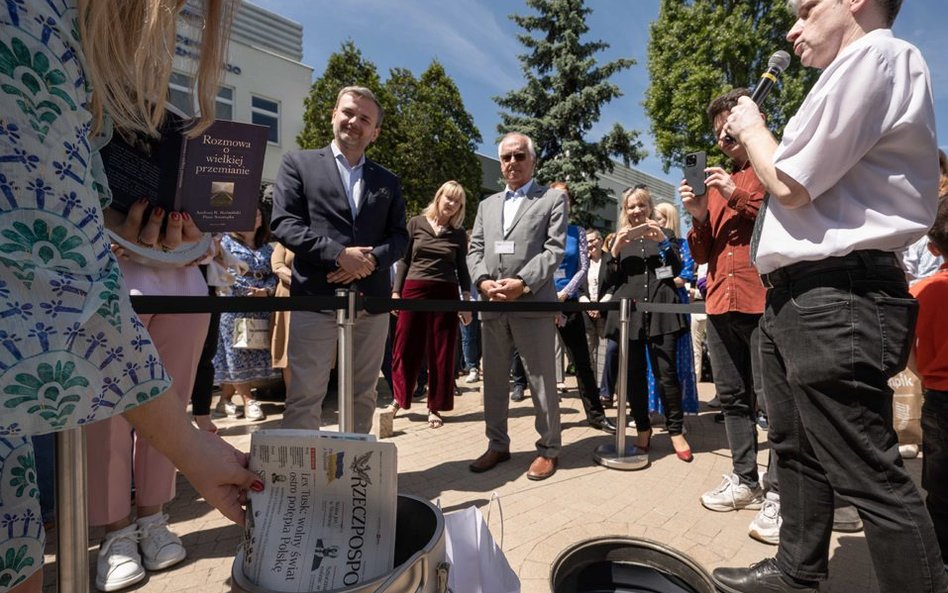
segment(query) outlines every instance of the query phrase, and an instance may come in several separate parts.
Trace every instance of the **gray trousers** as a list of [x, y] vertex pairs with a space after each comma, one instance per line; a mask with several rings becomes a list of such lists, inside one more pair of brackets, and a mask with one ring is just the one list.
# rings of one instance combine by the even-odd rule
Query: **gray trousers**
[[554, 348], [557, 333], [553, 318], [524, 317], [513, 314], [502, 314], [496, 318], [482, 319], [484, 387], [484, 405], [487, 436], [491, 450], [507, 451], [511, 445], [508, 430], [510, 362], [514, 347], [518, 350], [524, 364], [535, 413], [535, 428], [540, 436], [536, 445], [539, 454], [549, 458], [557, 458], [561, 444], [559, 401], [555, 383]]
[[[337, 352], [337, 326], [335, 313], [294, 311], [290, 318], [288, 346], [288, 361], [292, 379], [287, 394], [282, 428], [320, 429], [322, 420], [322, 408], [331, 369], [335, 363]], [[360, 433], [367, 433], [371, 430], [373, 413], [376, 407], [378, 381], [388, 329], [388, 315], [359, 312], [353, 327], [353, 391], [354, 431]]]

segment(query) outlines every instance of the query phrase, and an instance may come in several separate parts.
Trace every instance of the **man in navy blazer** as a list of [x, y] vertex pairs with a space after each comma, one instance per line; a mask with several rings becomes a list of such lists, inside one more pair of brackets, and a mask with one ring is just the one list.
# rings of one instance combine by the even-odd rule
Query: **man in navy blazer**
[[[275, 184], [272, 230], [275, 237], [294, 254], [291, 294], [329, 296], [340, 288], [349, 288], [369, 296], [387, 297], [391, 292], [390, 266], [404, 254], [408, 240], [405, 209], [398, 176], [364, 157], [365, 150], [379, 135], [384, 110], [370, 89], [349, 86], [340, 90], [332, 115], [333, 142], [323, 149], [290, 152], [284, 156]], [[337, 347], [335, 311], [307, 312], [298, 310], [291, 315], [288, 348], [290, 376], [283, 424], [285, 428], [320, 428], [322, 405]], [[353, 371], [355, 431], [367, 433], [370, 429], [377, 396], [376, 387], [387, 335], [387, 314], [369, 314], [363, 311], [356, 318], [353, 333]]]

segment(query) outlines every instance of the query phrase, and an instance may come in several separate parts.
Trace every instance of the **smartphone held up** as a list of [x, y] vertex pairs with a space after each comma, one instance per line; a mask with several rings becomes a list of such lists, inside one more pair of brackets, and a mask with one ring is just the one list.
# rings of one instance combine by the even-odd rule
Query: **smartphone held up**
[[684, 158], [684, 177], [687, 184], [692, 188], [693, 192], [696, 196], [704, 195], [707, 190], [705, 182], [706, 176], [705, 170], [707, 166], [707, 157], [705, 151], [700, 151], [686, 154]]

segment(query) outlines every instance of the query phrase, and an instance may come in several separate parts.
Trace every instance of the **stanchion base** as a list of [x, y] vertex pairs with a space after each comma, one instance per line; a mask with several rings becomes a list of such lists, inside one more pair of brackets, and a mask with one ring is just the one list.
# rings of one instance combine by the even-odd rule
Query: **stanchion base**
[[608, 468], [626, 471], [632, 471], [644, 469], [650, 464], [648, 454], [637, 448], [633, 445], [626, 446], [625, 451], [620, 455], [617, 451], [617, 447], [613, 444], [598, 446], [593, 456], [596, 463]]

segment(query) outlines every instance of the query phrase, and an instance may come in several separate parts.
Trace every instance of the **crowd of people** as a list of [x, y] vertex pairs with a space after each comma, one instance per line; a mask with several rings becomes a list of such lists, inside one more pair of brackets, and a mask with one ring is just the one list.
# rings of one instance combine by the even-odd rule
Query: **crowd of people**
[[[811, 592], [826, 578], [830, 532], [847, 506], [863, 525], [880, 591], [948, 592], [948, 493], [945, 480], [948, 371], [944, 316], [936, 313], [948, 296], [948, 199], [948, 166], [942, 153], [940, 188], [928, 67], [915, 48], [891, 36], [900, 0], [792, 0], [798, 19], [787, 36], [804, 65], [824, 71], [778, 141], [746, 90], [729, 91], [710, 102], [707, 119], [730, 167], [708, 167], [703, 194], [683, 182], [677, 192], [693, 226], [683, 235], [677, 206], [655, 202], [646, 185], [624, 191], [617, 228], [608, 231], [571, 224], [568, 182], [539, 183], [535, 142], [523, 132], [506, 133], [497, 146], [505, 188], [479, 201], [471, 232], [463, 229], [468, 197], [461, 184], [447, 179], [421, 214], [408, 220], [399, 178], [364, 154], [382, 131], [385, 110], [370, 88], [341, 88], [331, 115], [333, 141], [321, 149], [287, 152], [252, 230], [215, 236], [205, 257], [177, 268], [148, 264], [109, 241], [110, 233], [142, 248], [165, 252], [202, 238], [187, 212], [166, 212], [140, 201], [124, 213], [107, 207], [109, 192], [97, 151], [115, 130], [156, 132], [162, 120], [171, 62], [160, 43], [173, 34], [180, 1], [148, 0], [116, 17], [104, 0], [83, 0], [59, 10], [39, 0], [25, 0], [0, 17], [19, 54], [34, 55], [33, 68], [56, 64], [59, 108], [41, 120], [20, 101], [0, 116], [0, 148], [6, 155], [0, 216], [5, 243], [0, 246], [0, 296], [10, 304], [0, 336], [4, 402], [0, 472], [0, 507], [9, 528], [0, 535], [0, 557], [19, 559], [6, 569], [0, 591], [39, 592], [44, 535], [38, 489], [22, 483], [34, 464], [33, 436], [84, 425], [89, 449], [90, 523], [106, 527], [97, 560], [96, 586], [105, 592], [123, 589], [186, 558], [186, 549], [169, 528], [164, 506], [173, 499], [176, 466], [209, 502], [240, 524], [247, 490], [264, 488], [242, 456], [218, 436], [211, 409], [212, 385], [220, 385], [219, 413], [258, 422], [266, 417], [251, 388], [255, 382], [282, 377], [287, 391], [282, 427], [319, 429], [337, 350], [336, 311], [134, 315], [128, 295], [333, 296], [338, 288], [405, 301], [478, 299], [501, 303], [607, 302], [623, 298], [659, 306], [706, 300], [706, 318], [636, 309], [628, 322], [627, 401], [638, 452], [648, 455], [659, 413], [678, 460], [693, 462], [684, 419], [698, 410], [696, 370], [705, 338], [731, 455], [732, 471], [699, 501], [709, 511], [757, 510], [749, 536], [778, 546], [776, 556], [748, 568], [716, 568], [714, 582], [723, 592]], [[380, 372], [391, 382], [396, 415], [427, 389], [427, 426], [448, 431], [458, 377], [482, 382], [486, 451], [468, 466], [477, 474], [510, 460], [509, 407], [529, 395], [538, 439], [526, 478], [545, 481], [556, 473], [562, 445], [556, 349], [558, 342], [573, 367], [588, 426], [611, 434], [617, 428], [606, 412], [616, 401], [620, 324], [616, 314], [530, 310], [467, 312], [392, 311], [359, 311], [353, 325], [352, 394], [355, 432], [371, 431]], [[918, 370], [924, 390], [924, 500], [900, 462], [887, 380], [908, 364]], [[206, 0], [198, 91], [203, 113], [211, 114], [230, 3]], [[770, 459], [763, 477], [757, 468], [759, 412], [769, 420]], [[197, 117], [190, 134], [209, 126], [211, 116]], [[65, 162], [74, 174], [52, 176]], [[80, 35], [46, 34], [44, 26]]]

